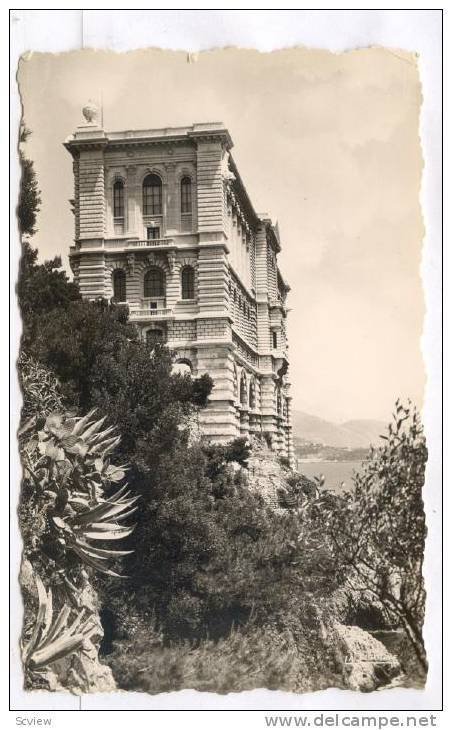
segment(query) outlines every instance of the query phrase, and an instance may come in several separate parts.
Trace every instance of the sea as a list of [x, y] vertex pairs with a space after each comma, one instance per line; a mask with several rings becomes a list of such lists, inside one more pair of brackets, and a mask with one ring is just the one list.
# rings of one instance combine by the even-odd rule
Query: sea
[[339, 492], [349, 490], [352, 486], [352, 482], [353, 472], [359, 470], [361, 466], [362, 461], [334, 461], [305, 459], [298, 459], [298, 465], [297, 470], [309, 478], [318, 477], [322, 474], [325, 478], [324, 487], [332, 491]]

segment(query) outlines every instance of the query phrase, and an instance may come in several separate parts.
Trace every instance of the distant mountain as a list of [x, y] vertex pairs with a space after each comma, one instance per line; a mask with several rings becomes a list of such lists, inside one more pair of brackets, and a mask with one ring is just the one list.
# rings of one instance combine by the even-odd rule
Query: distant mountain
[[360, 419], [350, 420], [341, 424], [336, 424], [321, 418], [299, 411], [294, 410], [292, 416], [294, 435], [297, 438], [334, 447], [349, 448], [367, 448], [371, 443], [377, 445], [380, 441], [380, 435], [386, 431], [386, 424], [377, 420], [367, 419]]

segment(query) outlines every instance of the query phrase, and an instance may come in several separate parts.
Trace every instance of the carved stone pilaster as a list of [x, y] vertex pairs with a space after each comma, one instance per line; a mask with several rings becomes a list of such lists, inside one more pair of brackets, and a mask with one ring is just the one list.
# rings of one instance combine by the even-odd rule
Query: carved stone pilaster
[[126, 165], [127, 185], [126, 184], [127, 197], [127, 230], [131, 236], [137, 233], [137, 210], [139, 190], [137, 187], [137, 167], [134, 165]]
[[132, 275], [134, 274], [135, 270], [135, 255], [134, 253], [130, 253], [128, 254], [127, 255], [127, 266], [128, 272]]
[[171, 274], [174, 272], [175, 265], [176, 261], [176, 255], [174, 251], [169, 251], [167, 254], [167, 260], [169, 269]]
[[171, 160], [172, 161], [165, 162], [164, 165], [166, 172], [167, 185], [166, 198], [166, 227], [167, 231], [171, 231], [178, 230], [179, 227], [178, 222], [178, 215], [177, 194], [175, 176], [176, 166], [175, 162]]

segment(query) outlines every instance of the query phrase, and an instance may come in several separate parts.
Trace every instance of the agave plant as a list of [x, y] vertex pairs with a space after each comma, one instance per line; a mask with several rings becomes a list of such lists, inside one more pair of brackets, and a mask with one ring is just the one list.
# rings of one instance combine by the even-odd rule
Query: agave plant
[[40, 491], [50, 490], [57, 493], [62, 487], [68, 492], [68, 497], [88, 497], [90, 504], [96, 504], [102, 497], [105, 486], [119, 482], [125, 477], [127, 465], [112, 465], [108, 457], [120, 441], [115, 428], [111, 427], [101, 430], [105, 418], [91, 421], [95, 408], [82, 418], [76, 418], [67, 414], [53, 413], [48, 416], [43, 427], [23, 450], [22, 457], [24, 468]]
[[35, 575], [39, 604], [35, 625], [30, 639], [27, 644], [22, 644], [22, 660], [26, 669], [31, 672], [44, 670], [50, 664], [80, 649], [98, 630], [98, 626], [92, 615], [87, 616], [83, 608], [71, 622], [70, 619], [72, 610], [66, 603], [55, 618], [53, 617], [52, 592], [50, 587], [47, 591], [40, 577]]
[[[114, 426], [101, 430], [105, 421], [105, 417], [95, 420], [91, 420], [97, 409], [92, 409], [83, 418], [68, 417], [58, 413], [51, 414], [46, 420], [44, 428], [38, 435], [39, 440], [38, 449], [43, 456], [48, 456], [54, 461], [74, 460], [78, 457], [92, 464], [93, 461], [104, 462], [108, 456], [120, 442], [120, 438], [117, 434]], [[111, 481], [120, 481], [124, 476], [123, 467], [115, 467], [110, 470], [104, 470], [102, 475]]]
[[44, 426], [32, 440], [28, 449], [23, 451], [23, 463], [33, 486], [31, 497], [45, 518], [41, 532], [43, 549], [59, 566], [65, 565], [68, 569], [72, 561], [66, 562], [66, 556], [69, 552], [87, 565], [109, 575], [118, 576], [110, 567], [110, 560], [129, 554], [129, 550], [115, 550], [105, 547], [104, 541], [117, 540], [129, 536], [135, 527], [124, 524], [124, 520], [135, 512], [137, 497], [131, 497], [126, 485], [106, 498], [105, 489], [111, 485], [124, 480], [126, 465], [114, 465], [110, 463], [110, 454], [121, 440], [114, 427], [103, 428], [105, 418], [93, 419], [95, 412], [95, 408], [80, 419], [67, 414], [52, 413], [46, 419]]
[[135, 504], [139, 497], [130, 497], [126, 484], [112, 496], [107, 499], [101, 501], [92, 508], [84, 497], [74, 497], [72, 503], [76, 500], [78, 505], [82, 510], [64, 518], [56, 516], [52, 518], [59, 534], [59, 541], [66, 549], [71, 550], [87, 565], [109, 575], [117, 577], [122, 577], [108, 566], [110, 560], [130, 554], [131, 550], [115, 550], [97, 546], [95, 541], [106, 541], [117, 540], [127, 537], [133, 532], [135, 525], [122, 525], [121, 522], [134, 514], [137, 508]]

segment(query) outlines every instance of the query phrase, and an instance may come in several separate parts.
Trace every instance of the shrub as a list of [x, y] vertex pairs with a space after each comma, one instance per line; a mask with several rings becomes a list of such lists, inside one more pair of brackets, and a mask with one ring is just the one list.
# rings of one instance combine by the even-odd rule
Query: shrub
[[331, 548], [337, 559], [337, 570], [342, 571], [352, 592], [360, 592], [366, 596], [368, 601], [379, 604], [389, 620], [404, 630], [424, 671], [428, 668], [422, 636], [425, 601], [425, 593], [422, 572], [423, 555], [426, 531], [422, 497], [427, 450], [418, 412], [397, 402], [393, 422], [389, 425], [387, 435], [383, 435], [384, 445], [371, 451], [368, 459], [354, 478], [354, 486], [350, 495], [344, 495], [342, 508], [331, 512], [330, 517], [325, 523], [331, 539]]
[[22, 255], [19, 266], [19, 274], [17, 286], [18, 301], [23, 323], [22, 347], [29, 349], [39, 332], [40, 317], [52, 310], [62, 311], [73, 301], [81, 299], [78, 288], [74, 283], [70, 282], [66, 274], [61, 268], [61, 258], [58, 256], [41, 264], [36, 263], [38, 252], [26, 241], [22, 241]]
[[153, 694], [189, 688], [220, 693], [244, 691], [262, 687], [297, 692], [308, 691], [318, 679], [318, 670], [311, 674], [306, 665], [302, 644], [296, 641], [290, 630], [276, 631], [270, 627], [258, 628], [251, 625], [245, 628], [234, 628], [227, 636], [216, 641], [206, 639], [194, 646], [187, 642], [166, 647], [162, 641], [155, 642], [155, 630], [150, 632], [147, 626], [140, 629], [133, 642], [118, 642], [114, 653], [109, 656], [108, 660], [119, 686], [123, 689], [144, 691]]
[[51, 413], [64, 410], [64, 400], [59, 383], [53, 372], [22, 351], [18, 360], [18, 376], [22, 391], [23, 403], [21, 413], [21, 430], [30, 419], [36, 420], [38, 415], [43, 419]]
[[47, 563], [47, 571], [62, 572], [62, 578], [69, 586], [80, 562], [115, 576], [108, 566], [108, 561], [129, 553], [105, 548], [105, 543], [129, 535], [133, 528], [121, 526], [121, 520], [135, 512], [135, 498], [130, 498], [125, 487], [111, 494], [111, 486], [123, 480], [125, 475], [124, 469], [110, 463], [110, 455], [119, 441], [112, 427], [101, 430], [105, 419], [91, 420], [94, 412], [90, 411], [83, 419], [56, 413], [48, 415], [40, 431], [31, 425], [22, 432], [21, 453], [24, 470], [23, 496], [21, 501], [22, 530], [29, 539], [25, 541], [24, 555], [31, 561], [38, 556], [41, 562]]
[[[57, 689], [61, 688], [53, 669], [61, 660], [85, 653], [92, 668], [96, 652], [91, 640], [93, 636], [99, 636], [99, 621], [95, 614], [95, 600], [89, 582], [92, 569], [117, 576], [110, 565], [131, 551], [112, 549], [111, 545], [131, 534], [133, 528], [122, 523], [134, 513], [136, 499], [126, 492], [127, 487], [116, 487], [124, 479], [124, 469], [111, 463], [109, 457], [119, 442], [113, 428], [104, 428], [104, 418], [93, 420], [93, 410], [84, 417], [61, 413], [45, 414], [49, 407], [60, 404], [60, 395], [57, 384], [49, 371], [26, 358], [21, 361], [21, 379], [24, 391], [24, 415], [29, 416], [19, 431], [19, 444], [24, 474], [19, 505], [19, 520], [24, 543], [21, 576], [25, 610], [22, 638], [22, 653], [27, 687]], [[91, 677], [78, 675], [71, 663], [64, 685], [86, 690], [90, 685]]]

